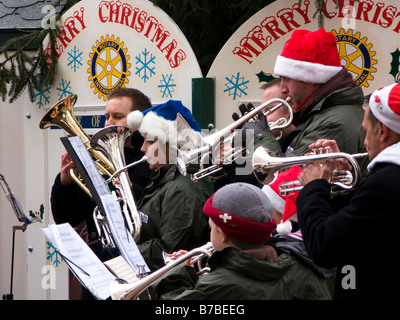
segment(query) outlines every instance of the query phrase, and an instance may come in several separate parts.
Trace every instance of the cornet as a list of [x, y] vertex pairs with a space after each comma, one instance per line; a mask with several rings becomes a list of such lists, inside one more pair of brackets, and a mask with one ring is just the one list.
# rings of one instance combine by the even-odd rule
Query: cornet
[[[355, 158], [367, 156], [369, 153], [362, 153], [350, 155], [342, 152], [318, 154], [306, 156], [288, 157], [277, 157], [266, 147], [263, 146], [256, 149], [253, 155], [252, 163], [255, 176], [261, 183], [267, 185], [272, 183], [276, 179], [278, 172], [290, 167], [304, 164], [320, 160], [335, 159], [346, 159], [350, 165], [352, 169], [351, 171], [341, 172], [333, 174], [331, 185], [341, 188], [344, 193], [353, 189], [358, 184], [361, 175], [359, 165]], [[296, 189], [285, 189], [281, 192], [289, 192], [299, 190], [302, 188], [297, 186]], [[290, 188], [290, 184], [294, 184], [289, 182], [288, 184]], [[349, 177], [350, 174], [353, 177]]]
[[151, 274], [146, 276], [141, 279], [129, 284], [123, 279], [117, 279], [113, 281], [110, 285], [110, 290], [112, 300], [134, 300], [145, 290], [156, 281], [161, 278], [164, 274], [178, 265], [189, 259], [192, 259], [192, 263], [197, 262], [205, 258], [209, 258], [214, 250], [211, 241], [203, 246], [196, 248], [181, 256], [176, 259], [171, 261], [165, 266]]
[[[289, 97], [285, 100], [277, 98], [269, 100], [249, 112], [227, 127], [205, 137], [202, 137], [202, 146], [193, 150], [184, 151], [177, 149], [178, 154], [177, 159], [177, 166], [182, 175], [186, 175], [188, 164], [198, 162], [200, 165], [200, 171], [192, 175], [192, 180], [195, 182], [207, 176], [214, 174], [223, 169], [222, 164], [230, 163], [240, 156], [246, 153], [246, 149], [242, 146], [235, 146], [226, 153], [222, 150], [227, 143], [231, 143], [233, 139], [233, 134], [235, 129], [239, 128], [259, 113], [263, 112], [266, 117], [281, 107], [286, 107], [289, 115], [288, 119], [282, 118], [271, 124], [270, 130], [281, 130], [291, 125], [293, 118], [293, 111], [288, 102], [292, 99]], [[214, 155], [220, 155], [219, 163], [207, 167], [210, 158], [215, 158]], [[279, 103], [270, 109], [269, 106], [275, 103]]]

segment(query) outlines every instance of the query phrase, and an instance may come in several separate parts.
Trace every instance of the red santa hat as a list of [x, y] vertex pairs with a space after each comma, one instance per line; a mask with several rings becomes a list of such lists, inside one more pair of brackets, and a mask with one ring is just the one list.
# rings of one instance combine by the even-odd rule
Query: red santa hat
[[388, 86], [379, 89], [372, 93], [371, 97], [369, 102], [370, 110], [376, 118], [386, 126], [398, 134], [400, 134], [400, 84], [395, 83]]
[[301, 29], [297, 29], [292, 32], [291, 37], [284, 45], [281, 54], [277, 58], [274, 70], [274, 73], [279, 76], [309, 83], [326, 83], [335, 76], [338, 72], [342, 70], [341, 60], [338, 52], [335, 35], [331, 32], [327, 32], [322, 28], [314, 32]]
[[299, 191], [292, 192], [288, 195], [281, 195], [279, 187], [282, 183], [287, 182], [296, 181], [298, 176], [302, 171], [301, 167], [294, 166], [287, 170], [279, 173], [277, 177], [274, 182], [269, 185], [264, 185], [263, 190], [267, 195], [271, 202], [273, 207], [279, 212], [283, 215], [281, 222], [277, 226], [277, 233], [284, 235], [288, 235], [292, 230], [292, 225], [290, 220], [297, 221], [297, 214], [296, 201]]

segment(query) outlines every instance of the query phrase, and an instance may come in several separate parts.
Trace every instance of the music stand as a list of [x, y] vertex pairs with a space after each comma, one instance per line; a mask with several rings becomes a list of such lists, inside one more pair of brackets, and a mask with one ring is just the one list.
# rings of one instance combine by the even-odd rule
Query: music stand
[[13, 283], [14, 263], [15, 241], [15, 232], [18, 230], [25, 231], [28, 225], [36, 221], [31, 219], [26, 215], [24, 210], [18, 201], [15, 197], [4, 176], [0, 172], [0, 185], [6, 197], [9, 201], [13, 210], [17, 217], [19, 221], [23, 223], [23, 225], [15, 226], [12, 227], [12, 247], [11, 268], [10, 291], [11, 292], [7, 294], [3, 294], [3, 300], [13, 300]]
[[[108, 206], [107, 201], [103, 202], [104, 197], [112, 196], [111, 192], [106, 182], [96, 167], [94, 162], [87, 149], [83, 144], [81, 137], [73, 137], [69, 138], [65, 137], [60, 137], [61, 140], [75, 166], [79, 172], [86, 186], [89, 190], [93, 199], [98, 206], [100, 211], [105, 213], [105, 215], [110, 214], [109, 219], [111, 232], [115, 238], [116, 244], [121, 254], [134, 270], [139, 266], [143, 266], [143, 270], [150, 271], [138, 248], [134, 240], [125, 226], [125, 224], [122, 220], [123, 228], [118, 230], [118, 229], [115, 225], [119, 215], [123, 218], [119, 208], [115, 217], [112, 213], [113, 208]], [[121, 232], [126, 234], [121, 237]], [[115, 204], [114, 197], [112, 203]], [[115, 227], [113, 231], [113, 226]]]
[[[94, 184], [88, 173], [77, 152], [72, 145], [69, 137], [61, 137], [60, 139], [68, 153], [69, 157], [70, 157], [81, 176], [85, 185], [89, 190], [91, 194], [93, 199], [98, 206], [101, 211], [104, 210], [98, 190]], [[106, 187], [109, 192], [108, 186]], [[105, 186], [107, 184], [104, 182]]]

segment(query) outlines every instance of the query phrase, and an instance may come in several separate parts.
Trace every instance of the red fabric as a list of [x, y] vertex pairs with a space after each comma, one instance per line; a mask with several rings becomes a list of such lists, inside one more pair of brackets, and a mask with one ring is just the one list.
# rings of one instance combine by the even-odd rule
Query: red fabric
[[298, 176], [303, 170], [298, 166], [294, 166], [287, 170], [279, 173], [276, 179], [273, 183], [269, 185], [274, 192], [281, 196], [281, 197], [285, 199], [285, 206], [283, 214], [282, 222], [286, 221], [295, 214], [297, 213], [296, 201], [299, 191], [291, 192], [289, 195], [285, 196], [280, 195], [279, 186], [283, 183], [287, 182], [296, 181]]
[[276, 228], [276, 223], [274, 219], [270, 222], [264, 223], [260, 223], [248, 220], [220, 211], [212, 205], [214, 194], [205, 204], [203, 210], [206, 215], [227, 235], [238, 240], [250, 243], [261, 243], [267, 240]]
[[398, 115], [400, 115], [400, 85], [395, 85], [392, 89], [389, 94], [388, 104], [391, 110]]
[[281, 56], [298, 61], [322, 64], [322, 65], [340, 67], [341, 65], [341, 60], [337, 49], [336, 38], [332, 32], [327, 32], [322, 28], [313, 32], [308, 30], [298, 29], [293, 31], [290, 39], [284, 44]]

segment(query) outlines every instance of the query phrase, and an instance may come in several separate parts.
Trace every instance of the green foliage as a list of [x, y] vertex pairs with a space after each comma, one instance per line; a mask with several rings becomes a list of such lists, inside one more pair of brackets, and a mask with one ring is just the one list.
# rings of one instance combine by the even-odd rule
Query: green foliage
[[[10, 103], [14, 102], [22, 93], [27, 88], [31, 101], [34, 101], [35, 91], [39, 91], [53, 82], [56, 71], [57, 59], [55, 47], [55, 41], [60, 31], [59, 26], [54, 28], [28, 31], [18, 30], [22, 35], [10, 39], [0, 47], [0, 55], [2, 59], [0, 63], [0, 96], [4, 102], [8, 96]], [[48, 53], [51, 58], [51, 63], [48, 63], [43, 47], [43, 43], [46, 37], [49, 37], [51, 48]], [[80, 0], [67, 0], [64, 7], [56, 18], [57, 22], [63, 13]], [[39, 48], [34, 56], [28, 53], [28, 47]], [[59, 0], [52, 5], [55, 7], [59, 6]]]
[[[51, 82], [54, 78], [56, 63], [47, 64], [46, 58], [42, 46], [44, 36], [49, 35], [50, 39], [54, 39], [58, 31], [57, 28], [37, 31], [27, 31], [21, 36], [8, 40], [0, 49], [0, 54], [3, 54], [5, 59], [0, 63], [0, 92], [3, 102], [8, 95], [11, 102], [15, 101], [26, 87], [33, 102], [34, 96], [34, 90], [40, 90], [41, 87]], [[32, 45], [36, 45], [39, 49], [35, 56], [31, 56], [25, 49]], [[57, 57], [53, 57], [55, 62], [57, 61]], [[52, 51], [54, 56], [54, 51]]]

